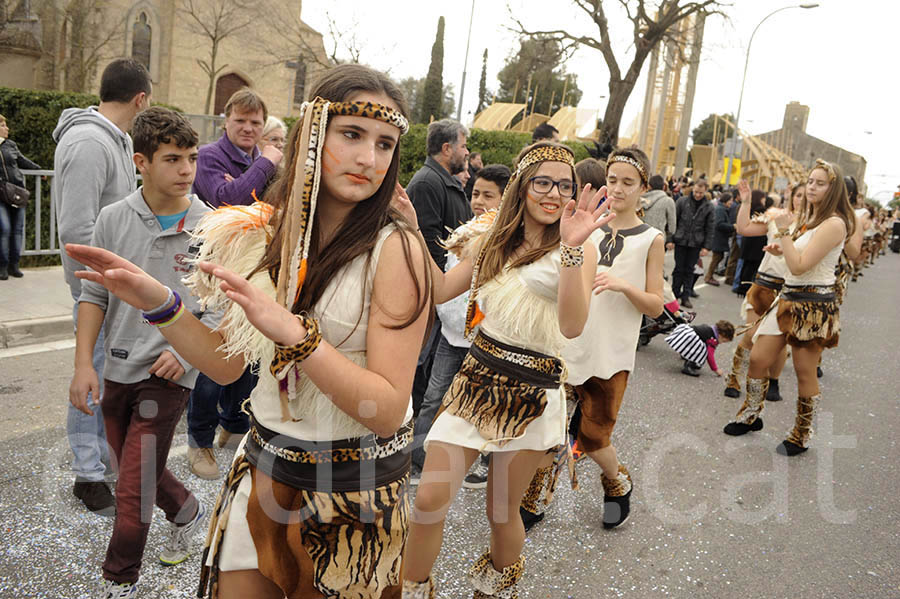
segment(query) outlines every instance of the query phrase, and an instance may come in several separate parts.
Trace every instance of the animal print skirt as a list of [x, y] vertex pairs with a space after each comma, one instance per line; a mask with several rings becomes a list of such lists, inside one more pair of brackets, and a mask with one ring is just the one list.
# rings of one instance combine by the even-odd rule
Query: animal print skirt
[[254, 423], [230, 470], [212, 516], [205, 548], [198, 597], [217, 597], [220, 570], [256, 570], [279, 586], [287, 598], [319, 596], [347, 599], [381, 599], [400, 596], [402, 553], [409, 527], [409, 455], [404, 449], [413, 436], [411, 421], [391, 438], [368, 437], [335, 442], [285, 442], [287, 438]]
[[801, 286], [785, 285], [778, 300], [776, 314], [778, 326], [790, 345], [802, 347], [809, 345], [817, 344], [824, 348], [832, 348], [838, 345], [840, 330], [839, 306], [833, 285], [813, 285]]
[[460, 418], [472, 425], [485, 440], [495, 441], [499, 445], [522, 436], [529, 424], [541, 416], [547, 404], [547, 389], [558, 389], [566, 375], [565, 366], [559, 358], [512, 346], [496, 341], [480, 330], [443, 400], [443, 411]]

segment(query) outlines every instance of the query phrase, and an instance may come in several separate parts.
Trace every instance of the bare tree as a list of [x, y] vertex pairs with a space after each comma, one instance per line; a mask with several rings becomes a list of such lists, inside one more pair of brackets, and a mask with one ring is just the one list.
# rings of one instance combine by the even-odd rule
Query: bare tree
[[218, 65], [219, 52], [224, 41], [252, 24], [259, 13], [259, 4], [246, 0], [182, 0], [178, 11], [185, 19], [185, 25], [189, 31], [201, 37], [208, 46], [208, 52], [204, 58], [197, 58], [196, 61], [208, 78], [208, 86], [205, 104], [205, 113], [210, 114], [216, 78], [229, 64]]
[[526, 27], [518, 18], [514, 18], [518, 33], [529, 36], [549, 36], [560, 41], [565, 48], [584, 46], [597, 50], [602, 54], [609, 71], [609, 100], [602, 122], [600, 133], [601, 142], [616, 145], [625, 104], [633, 90], [645, 61], [656, 46], [670, 42], [674, 47], [684, 50], [684, 40], [675, 27], [682, 20], [694, 14], [725, 15], [720, 9], [728, 5], [716, 0], [704, 0], [689, 2], [678, 0], [663, 0], [657, 5], [655, 17], [647, 12], [653, 10], [645, 0], [618, 0], [631, 22], [634, 53], [624, 73], [611, 45], [608, 19], [601, 0], [570, 0], [590, 18], [597, 30], [597, 36], [579, 36], [563, 30], [533, 30]]
[[[90, 92], [99, 66], [103, 60], [116, 55], [125, 36], [125, 15], [115, 18], [109, 16], [119, 13], [111, 8], [110, 0], [46, 0], [34, 3], [35, 12], [44, 28], [41, 50], [46, 60], [43, 70], [46, 77], [43, 84], [56, 88], [78, 92]], [[26, 15], [31, 16], [31, 3], [24, 3], [19, 5]]]

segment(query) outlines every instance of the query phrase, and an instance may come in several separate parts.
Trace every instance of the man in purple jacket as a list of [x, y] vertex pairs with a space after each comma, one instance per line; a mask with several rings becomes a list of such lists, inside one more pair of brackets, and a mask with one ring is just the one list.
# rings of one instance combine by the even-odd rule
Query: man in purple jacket
[[197, 174], [193, 187], [194, 192], [205, 202], [214, 208], [224, 205], [250, 205], [253, 201], [253, 193], [260, 200], [269, 181], [274, 177], [278, 165], [282, 159], [282, 152], [269, 144], [261, 151], [257, 148], [268, 114], [265, 104], [258, 94], [246, 87], [232, 94], [225, 106], [225, 132], [218, 141], [200, 148], [197, 165]]
[[[232, 94], [225, 106], [225, 132], [218, 141], [200, 148], [193, 190], [204, 202], [215, 208], [225, 205], [250, 205], [256, 198], [261, 200], [266, 187], [276, 174], [277, 167], [282, 159], [282, 151], [269, 144], [261, 151], [257, 148], [268, 114], [265, 104], [258, 94], [246, 87]], [[238, 380], [227, 386], [220, 386], [203, 374], [199, 374], [191, 395], [188, 407], [188, 461], [191, 470], [197, 477], [213, 480], [219, 476], [213, 445], [217, 426], [223, 427], [217, 443], [219, 447], [234, 444], [249, 428], [247, 416], [240, 411], [240, 407], [257, 383], [257, 376], [248, 368]]]

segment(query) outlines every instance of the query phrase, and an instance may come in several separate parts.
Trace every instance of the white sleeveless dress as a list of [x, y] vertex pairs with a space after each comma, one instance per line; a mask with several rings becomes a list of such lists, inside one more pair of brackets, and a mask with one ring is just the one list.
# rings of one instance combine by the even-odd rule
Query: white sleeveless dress
[[[484, 316], [480, 326], [487, 335], [503, 343], [553, 356], [559, 357], [566, 341], [558, 328], [558, 296], [560, 253], [558, 249], [550, 252], [531, 264], [512, 269], [506, 269], [496, 277], [484, 284], [478, 292], [478, 300]], [[547, 403], [543, 413], [529, 424], [521, 436], [501, 443], [482, 437], [477, 428], [464, 419], [443, 411], [434, 422], [425, 442], [426, 450], [430, 442], [438, 442], [475, 449], [486, 453], [504, 451], [545, 450], [564, 444], [567, 426], [564, 393], [561, 387], [545, 390]]]

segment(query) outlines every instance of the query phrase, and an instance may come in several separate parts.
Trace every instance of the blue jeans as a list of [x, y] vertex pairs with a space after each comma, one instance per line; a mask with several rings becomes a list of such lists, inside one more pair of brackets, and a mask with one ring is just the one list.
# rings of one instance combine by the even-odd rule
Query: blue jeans
[[430, 377], [421, 407], [415, 422], [415, 438], [413, 446], [412, 463], [421, 470], [425, 460], [424, 442], [442, 402], [445, 394], [468, 352], [468, 348], [451, 346], [447, 341], [445, 337], [440, 335], [436, 348]]
[[[109, 459], [109, 448], [106, 437], [104, 421], [99, 402], [89, 394], [87, 401], [93, 412], [93, 416], [85, 414], [69, 403], [68, 408], [66, 430], [73, 457], [72, 470], [78, 480], [89, 481], [102, 481]], [[103, 373], [105, 360], [104, 331], [102, 326], [93, 351], [92, 361], [99, 380], [102, 398], [104, 380]], [[77, 327], [78, 302], [73, 290], [73, 298], [76, 302], [73, 309], [73, 319]]]
[[18, 267], [24, 239], [25, 217], [25, 207], [15, 208], [2, 202], [0, 209], [0, 267], [7, 266]]
[[220, 386], [202, 373], [199, 374], [189, 400], [187, 417], [188, 427], [188, 440], [190, 447], [212, 448], [217, 426], [221, 425], [223, 429], [229, 432], [242, 435], [249, 430], [249, 417], [241, 411], [241, 404], [248, 398], [258, 382], [258, 376], [252, 373], [249, 366], [238, 380], [226, 386]]

